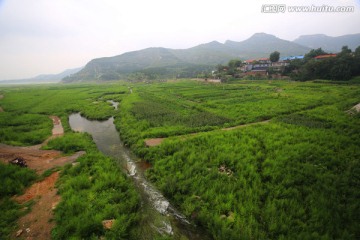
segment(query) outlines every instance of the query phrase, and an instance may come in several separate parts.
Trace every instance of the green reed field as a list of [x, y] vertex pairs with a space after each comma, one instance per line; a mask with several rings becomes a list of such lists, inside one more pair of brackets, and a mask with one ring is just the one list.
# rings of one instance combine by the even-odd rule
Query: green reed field
[[[0, 112], [0, 142], [15, 145], [32, 145], [41, 142], [50, 136], [52, 124], [47, 115], [57, 115], [61, 117], [66, 130], [65, 136], [50, 142], [48, 147], [67, 151], [84, 149], [88, 151], [78, 169], [68, 166], [64, 168], [59, 184], [60, 192], [64, 199], [56, 212], [57, 225], [53, 232], [55, 240], [69, 235], [79, 239], [104, 235], [110, 238], [136, 239], [136, 227], [140, 207], [138, 197], [130, 181], [119, 171], [107, 171], [114, 162], [97, 152], [88, 135], [71, 133], [66, 117], [73, 112], [79, 112], [91, 119], [104, 119], [114, 115], [116, 126], [123, 141], [141, 158], [153, 164], [146, 175], [190, 221], [205, 228], [214, 239], [358, 239], [360, 235], [360, 114], [347, 111], [360, 102], [360, 84], [336, 84], [328, 82], [256, 81], [240, 81], [227, 84], [210, 84], [194, 81], [183, 80], [173, 82], [147, 84], [122, 82], [98, 85], [55, 85], [31, 87], [1, 87], [0, 92], [4, 96], [0, 103], [5, 112]], [[112, 204], [116, 205], [114, 218], [119, 219], [119, 226], [111, 233], [106, 232], [99, 226], [99, 219], [113, 211]], [[107, 190], [112, 184], [102, 184], [103, 181], [120, 182], [121, 196], [114, 196], [119, 202], [114, 202], [106, 197]], [[147, 138], [165, 138], [160, 146], [146, 147], [144, 142]], [[78, 217], [75, 204], [79, 204], [89, 222], [86, 229], [79, 222], [85, 218]], [[97, 184], [84, 181], [95, 171], [104, 176]], [[107, 101], [111, 99], [120, 102], [119, 110], [114, 110]], [[265, 121], [269, 122], [251, 125], [226, 131], [221, 129]], [[94, 195], [99, 197], [96, 210], [89, 206]], [[100, 209], [100, 216], [88, 217]], [[101, 161], [106, 162], [103, 170], [99, 169]], [[105, 205], [110, 207], [106, 210], [100, 207]]]

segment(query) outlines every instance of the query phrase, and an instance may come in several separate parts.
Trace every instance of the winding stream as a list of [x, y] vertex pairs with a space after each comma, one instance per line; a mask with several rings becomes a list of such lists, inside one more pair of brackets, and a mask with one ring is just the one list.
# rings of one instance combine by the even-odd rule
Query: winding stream
[[143, 170], [138, 166], [139, 160], [125, 147], [121, 141], [118, 133], [113, 122], [113, 117], [105, 121], [91, 121], [83, 117], [78, 113], [69, 116], [69, 122], [72, 130], [80, 132], [86, 132], [92, 135], [93, 139], [99, 150], [105, 154], [114, 158], [118, 161], [121, 166], [133, 180], [142, 200], [141, 211], [143, 216], [140, 226], [143, 239], [151, 239], [155, 232], [165, 235], [172, 235], [174, 239], [189, 239], [194, 240], [209, 239], [204, 232], [188, 222], [186, 218], [172, 206], [166, 198], [150, 183], [145, 179]]

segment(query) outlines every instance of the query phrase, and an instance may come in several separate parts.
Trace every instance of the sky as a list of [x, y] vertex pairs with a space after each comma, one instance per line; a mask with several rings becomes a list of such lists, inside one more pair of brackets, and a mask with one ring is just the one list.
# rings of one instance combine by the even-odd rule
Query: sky
[[[291, 41], [302, 35], [322, 33], [331, 36], [360, 33], [360, 0], [250, 0], [246, 1], [234, 0], [223, 0], [219, 1], [205, 0], [50, 0], [0, 0], [0, 80], [28, 78], [41, 74], [56, 74], [68, 69], [85, 66], [91, 59], [118, 55], [129, 51], [133, 51], [151, 47], [161, 47], [182, 49], [213, 41], [225, 42], [226, 40], [241, 41], [251, 37], [254, 33], [263, 32]], [[275, 13], [266, 13], [261, 10], [269, 11], [268, 4], [283, 4], [287, 6], [320, 6], [324, 5], [333, 6], [353, 6], [355, 11], [346, 13], [302, 12], [291, 13], [286, 8], [285, 12]]]

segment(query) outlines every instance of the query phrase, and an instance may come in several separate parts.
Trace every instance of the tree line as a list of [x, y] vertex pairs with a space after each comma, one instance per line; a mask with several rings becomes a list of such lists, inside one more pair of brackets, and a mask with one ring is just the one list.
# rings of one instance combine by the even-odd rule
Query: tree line
[[325, 52], [322, 48], [314, 49], [305, 55], [304, 59], [291, 61], [289, 66], [285, 67], [283, 74], [288, 75], [295, 80], [304, 81], [317, 79], [321, 79], [342, 81], [346, 81], [360, 74], [360, 46], [356, 48], [354, 52], [346, 46], [343, 46], [341, 52], [335, 56], [322, 59], [316, 59], [317, 56], [329, 54], [330, 53]]

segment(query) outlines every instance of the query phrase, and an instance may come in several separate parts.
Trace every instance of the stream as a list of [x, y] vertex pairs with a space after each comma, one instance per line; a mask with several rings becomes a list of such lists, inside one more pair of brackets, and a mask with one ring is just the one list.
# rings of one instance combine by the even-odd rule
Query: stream
[[122, 143], [118, 132], [115, 127], [114, 123], [114, 118], [112, 117], [104, 121], [91, 121], [81, 116], [79, 113], [69, 115], [69, 122], [73, 131], [84, 132], [91, 134], [93, 139], [99, 150], [105, 154], [114, 158], [118, 161], [123, 170], [125, 170], [130, 178], [134, 181], [136, 188], [141, 197], [141, 209], [142, 219], [139, 226], [143, 240], [152, 239], [157, 232], [164, 236], [169, 235], [176, 239], [187, 239], [191, 240], [210, 239], [205, 232], [192, 224], [179, 212], [175, 209], [165, 197], [152, 184], [148, 182], [144, 176], [144, 170], [140, 165], [143, 163], [133, 155]]

